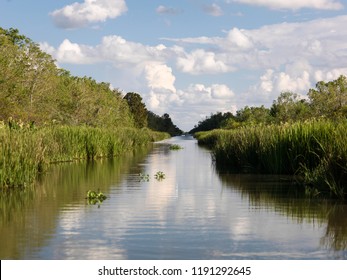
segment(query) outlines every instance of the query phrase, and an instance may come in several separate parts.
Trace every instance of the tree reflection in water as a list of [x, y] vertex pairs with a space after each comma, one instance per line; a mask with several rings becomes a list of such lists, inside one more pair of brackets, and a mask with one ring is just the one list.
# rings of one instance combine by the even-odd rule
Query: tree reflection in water
[[217, 171], [225, 187], [232, 188], [240, 193], [243, 197], [248, 199], [251, 206], [256, 209], [271, 208], [276, 212], [289, 217], [299, 223], [307, 222], [313, 225], [321, 225], [326, 226], [325, 234], [321, 239], [320, 244], [323, 248], [338, 251], [347, 250], [347, 205], [342, 202], [325, 199], [307, 197], [303, 191], [299, 189], [290, 177], [281, 176], [265, 175], [235, 174], [227, 174]]

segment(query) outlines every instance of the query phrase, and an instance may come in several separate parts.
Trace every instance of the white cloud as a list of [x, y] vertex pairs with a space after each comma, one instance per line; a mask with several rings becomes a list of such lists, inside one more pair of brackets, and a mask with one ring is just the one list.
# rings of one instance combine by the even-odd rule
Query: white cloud
[[226, 65], [223, 58], [218, 56], [216, 53], [210, 51], [206, 51], [202, 49], [197, 49], [188, 54], [186, 54], [177, 58], [177, 65], [178, 69], [185, 73], [194, 74], [203, 74], [210, 73], [208, 74], [219, 73], [224, 73], [229, 71], [232, 69]]
[[168, 90], [172, 92], [176, 92], [176, 89], [174, 85], [175, 80], [175, 76], [172, 73], [172, 69], [166, 65], [160, 64], [156, 64], [152, 63], [145, 66], [145, 68], [146, 78], [148, 82], [148, 86], [152, 89], [161, 90]]
[[235, 47], [247, 49], [252, 47], [253, 45], [250, 38], [245, 33], [244, 31], [237, 28], [234, 28], [228, 32], [227, 39], [231, 44], [237, 46]]
[[337, 68], [343, 67], [343, 63], [347, 58], [347, 42], [343, 38], [347, 38], [347, 29], [343, 27], [347, 25], [347, 16], [341, 16], [333, 18], [321, 19], [306, 22], [294, 23], [284, 23], [265, 26], [257, 29], [242, 29], [234, 28], [226, 32], [226, 37], [206, 37], [171, 39], [174, 43], [183, 44], [187, 49], [187, 44], [193, 46], [198, 43], [200, 48], [192, 49], [188, 54], [184, 49], [177, 54], [177, 68], [183, 72], [193, 74], [222, 73], [246, 69], [263, 69], [280, 68], [300, 60], [305, 60], [313, 67], [323, 67], [327, 65]]
[[304, 8], [308, 8], [326, 10], [338, 10], [343, 9], [343, 5], [340, 1], [336, 0], [279, 0], [234, 0], [226, 2], [237, 2], [245, 4], [253, 5], [262, 6], [268, 7], [272, 9], [285, 9], [296, 10]]
[[87, 64], [95, 62], [97, 62], [98, 58], [93, 54], [93, 49], [87, 46], [85, 46], [70, 42], [68, 39], [65, 39], [60, 45], [56, 51], [55, 56], [59, 64], [60, 63], [83, 64]]
[[39, 43], [39, 46], [41, 50], [51, 55], [54, 55], [55, 51], [56, 51], [54, 47], [48, 44], [50, 43], [47, 42], [43, 42]]
[[214, 3], [210, 5], [205, 5], [203, 8], [204, 11], [208, 14], [212, 16], [219, 17], [217, 16], [221, 16], [223, 15], [223, 11], [219, 5], [218, 7], [218, 5]]
[[77, 28], [84, 27], [91, 23], [103, 22], [108, 19], [112, 19], [118, 17], [127, 11], [127, 7], [124, 0], [86, 0], [82, 3], [76, 2], [54, 11], [50, 14], [56, 26], [63, 28]]
[[180, 13], [182, 11], [180, 10], [175, 8], [163, 6], [164, 5], [161, 5], [156, 8], [156, 13], [161, 14], [175, 15]]
[[227, 99], [233, 97], [234, 95], [233, 91], [227, 86], [223, 84], [213, 84], [211, 87], [211, 94], [212, 98], [221, 99]]

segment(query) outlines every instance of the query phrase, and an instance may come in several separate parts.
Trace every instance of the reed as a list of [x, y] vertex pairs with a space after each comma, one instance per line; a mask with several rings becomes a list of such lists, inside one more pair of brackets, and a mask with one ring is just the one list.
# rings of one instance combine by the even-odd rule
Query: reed
[[79, 160], [93, 160], [99, 158], [120, 156], [120, 154], [138, 147], [146, 145], [151, 142], [161, 140], [170, 136], [165, 133], [154, 132], [148, 129], [120, 128], [115, 130], [80, 126], [76, 127], [68, 126], [53, 126], [37, 128], [31, 128], [27, 126], [14, 128], [3, 124], [0, 127], [0, 187], [24, 187], [34, 182], [35, 178], [49, 166], [49, 164], [57, 162]]
[[246, 172], [280, 174], [293, 174], [298, 176], [305, 185], [315, 189], [319, 192], [328, 192], [339, 197], [346, 197], [347, 193], [347, 121], [336, 123], [325, 120], [318, 121], [300, 122], [290, 124], [246, 127], [233, 130], [218, 130], [206, 133], [198, 136], [198, 141], [205, 143], [213, 143], [213, 155], [218, 166], [237, 172]]

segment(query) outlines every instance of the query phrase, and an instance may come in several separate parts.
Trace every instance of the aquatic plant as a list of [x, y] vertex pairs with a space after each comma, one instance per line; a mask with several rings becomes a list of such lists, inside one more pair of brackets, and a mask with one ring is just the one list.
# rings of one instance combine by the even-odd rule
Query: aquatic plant
[[144, 174], [140, 173], [139, 175], [140, 179], [140, 181], [144, 181], [148, 182], [149, 180], [149, 174]]
[[97, 192], [92, 190], [88, 190], [87, 193], [87, 197], [86, 195], [87, 202], [89, 205], [93, 205], [98, 204], [99, 206], [97, 207], [100, 207], [100, 205], [103, 201], [107, 199], [107, 196], [103, 194], [103, 193], [99, 191]]
[[183, 149], [183, 147], [177, 144], [174, 144], [170, 145], [169, 149], [172, 150], [178, 150]]
[[105, 195], [101, 192], [100, 191], [96, 192], [96, 191], [89, 190], [88, 189], [86, 198], [91, 199], [95, 199], [102, 200], [102, 201], [106, 199], [107, 198], [106, 195]]
[[160, 181], [164, 179], [165, 179], [165, 175], [162, 171], [158, 171], [157, 173], [156, 171], [155, 178], [156, 180]]

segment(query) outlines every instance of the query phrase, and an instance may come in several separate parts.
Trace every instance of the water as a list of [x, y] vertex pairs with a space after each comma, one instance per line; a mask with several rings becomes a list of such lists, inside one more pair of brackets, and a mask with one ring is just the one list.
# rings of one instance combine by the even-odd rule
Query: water
[[[99, 161], [87, 164], [83, 162], [56, 165], [38, 183], [36, 189], [0, 195], [0, 259], [6, 259], [347, 259], [347, 205], [331, 201], [303, 198], [295, 191], [295, 187], [282, 177], [225, 174], [215, 169], [209, 150], [199, 147], [191, 137], [177, 137], [154, 145], [147, 150], [141, 150], [112, 161]], [[109, 197], [101, 203], [90, 205], [85, 197], [87, 189], [100, 190]], [[158, 181], [153, 176], [159, 171], [165, 172], [165, 179]], [[178, 144], [184, 148], [176, 151], [169, 150], [169, 144]], [[141, 180], [139, 173], [149, 174], [149, 181]]]

